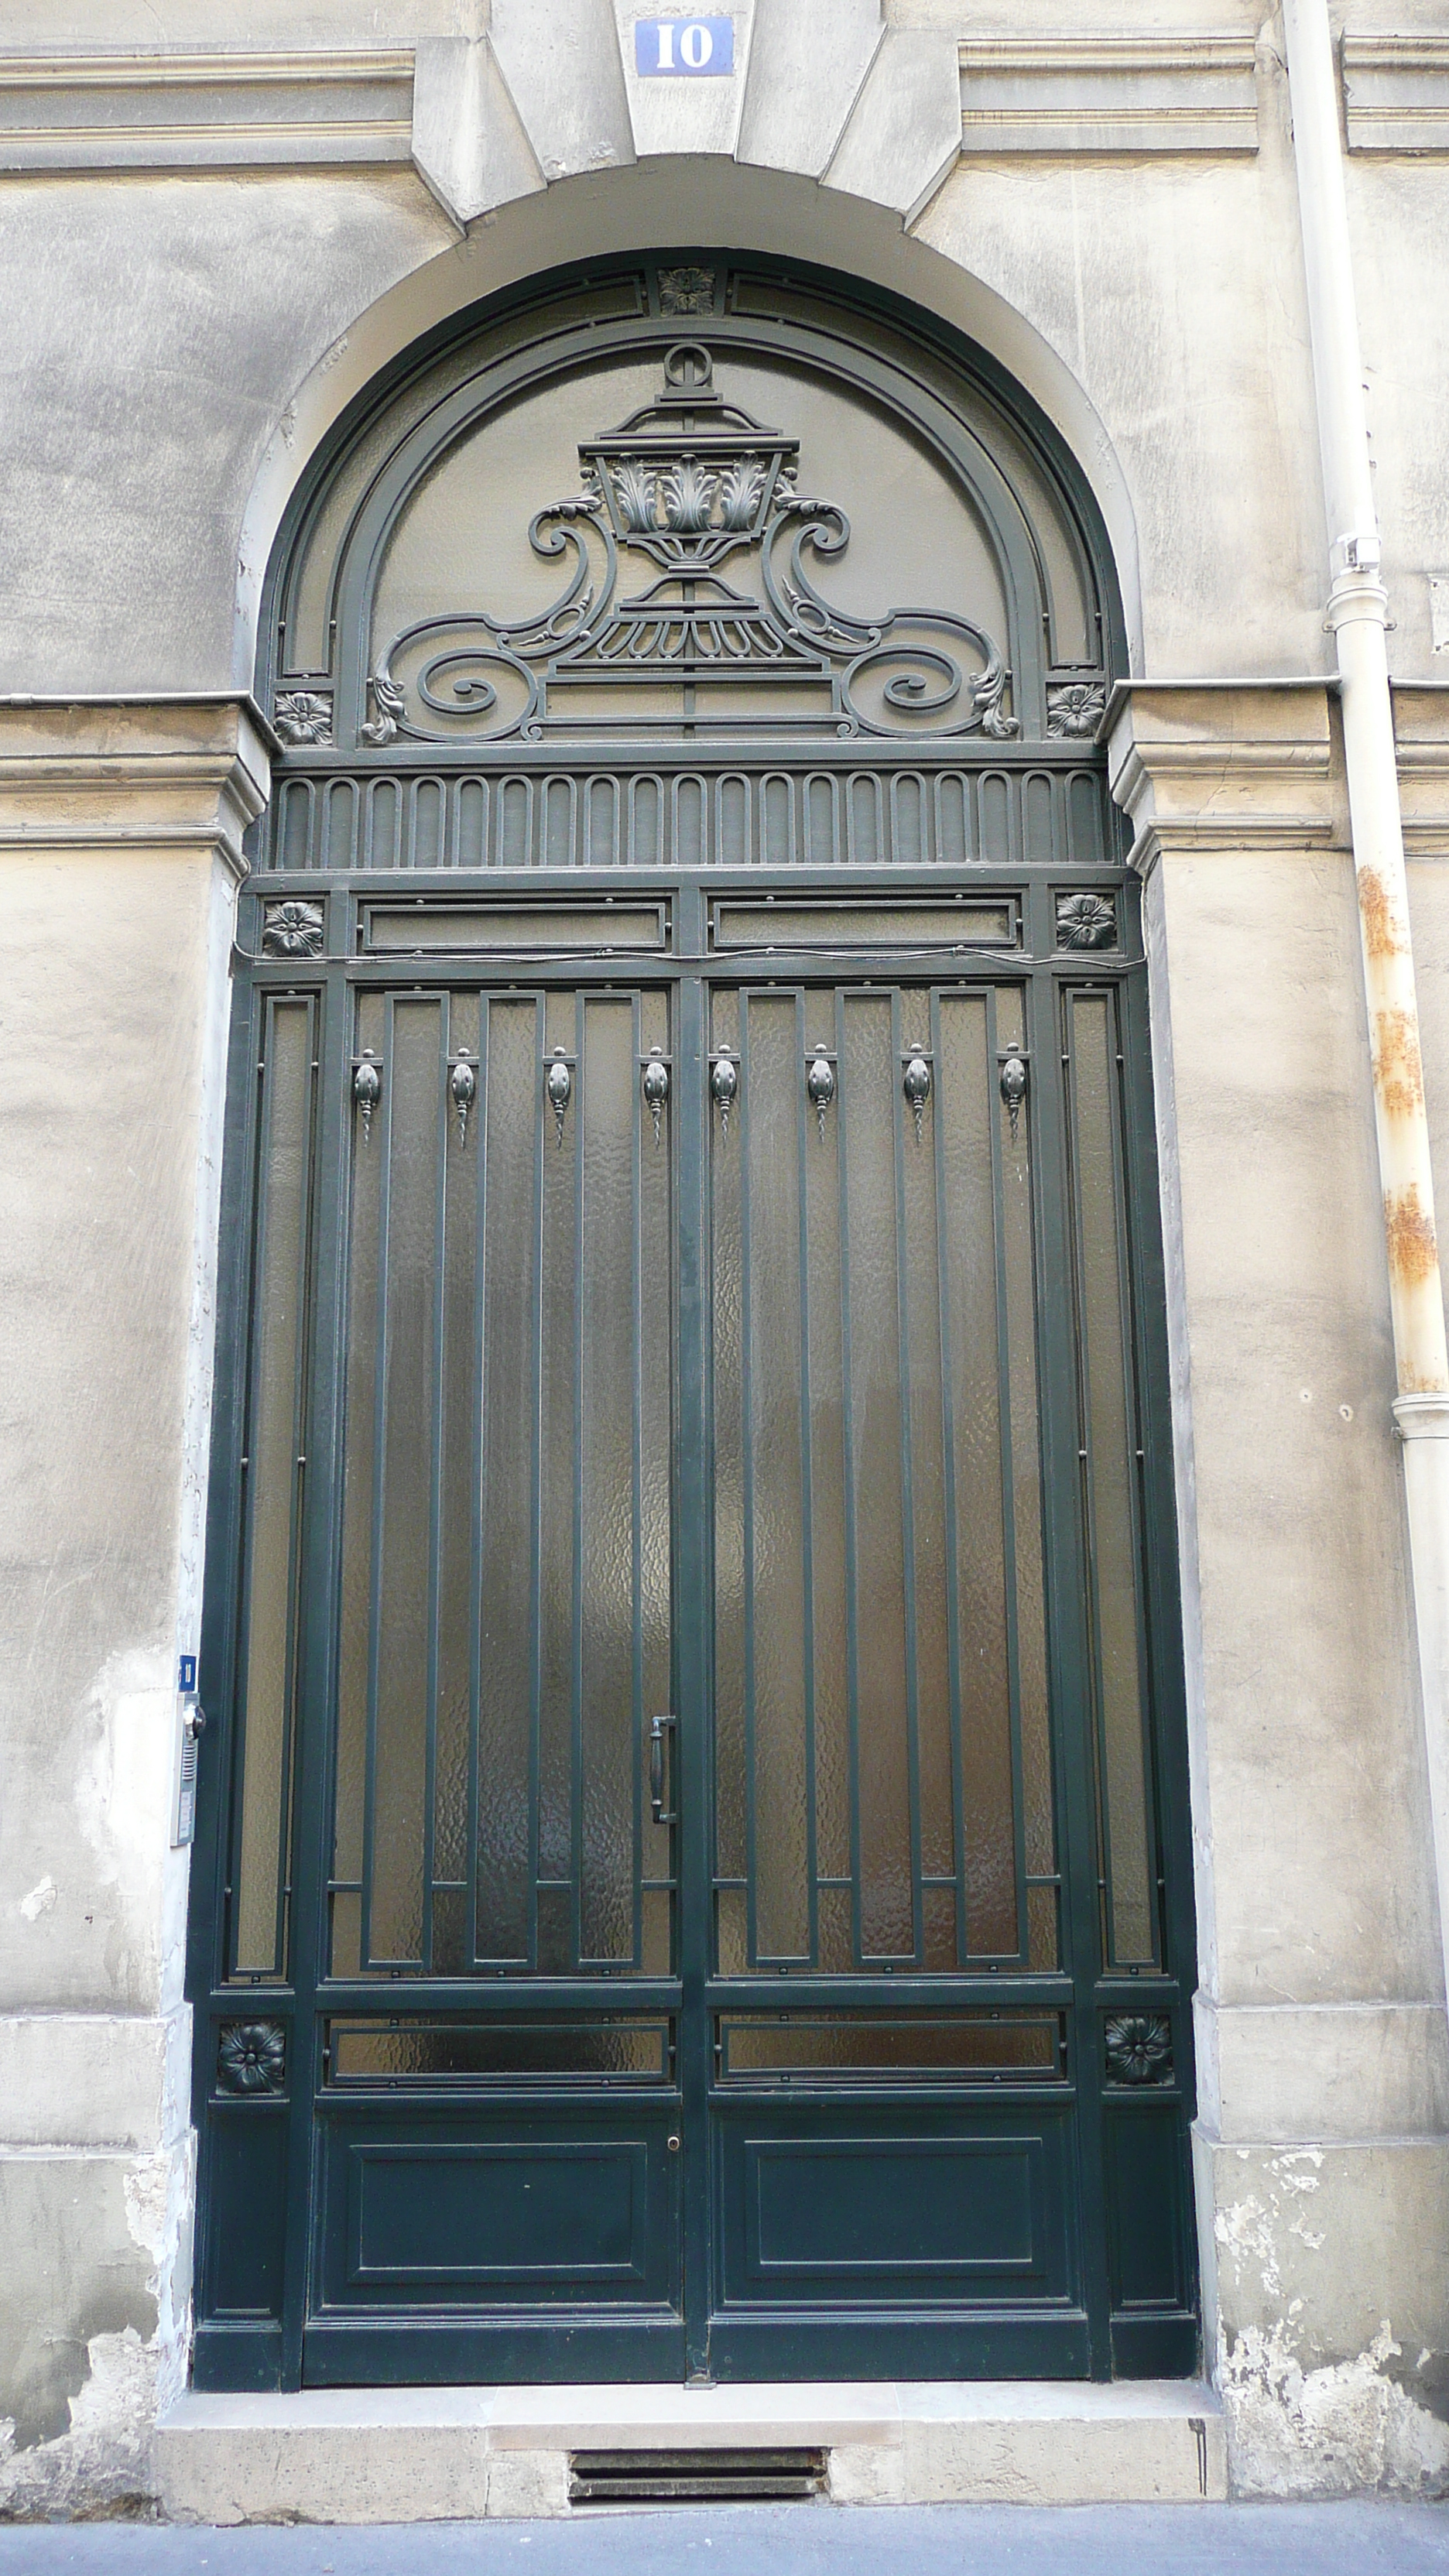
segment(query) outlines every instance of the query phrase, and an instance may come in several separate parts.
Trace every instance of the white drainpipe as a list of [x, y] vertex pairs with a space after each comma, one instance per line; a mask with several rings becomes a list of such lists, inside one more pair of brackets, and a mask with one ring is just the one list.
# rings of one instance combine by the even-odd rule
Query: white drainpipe
[[1338, 87], [1326, 0], [1282, 0], [1329, 546], [1328, 622], [1336, 638], [1350, 822], [1357, 885], [1398, 1391], [1393, 1410], [1403, 1449], [1413, 1597], [1427, 1748], [1441, 1927], [1449, 1989], [1449, 1359], [1435, 1224], [1386, 639], [1387, 597], [1379, 578], [1381, 553], [1372, 485], [1340, 135]]

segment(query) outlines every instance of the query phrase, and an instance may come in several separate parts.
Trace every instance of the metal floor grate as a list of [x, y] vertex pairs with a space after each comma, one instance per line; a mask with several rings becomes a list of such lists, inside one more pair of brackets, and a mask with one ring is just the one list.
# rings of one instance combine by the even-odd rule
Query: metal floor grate
[[582, 2451], [569, 2454], [571, 2504], [740, 2502], [808, 2498], [824, 2493], [828, 2455], [823, 2447], [772, 2447]]

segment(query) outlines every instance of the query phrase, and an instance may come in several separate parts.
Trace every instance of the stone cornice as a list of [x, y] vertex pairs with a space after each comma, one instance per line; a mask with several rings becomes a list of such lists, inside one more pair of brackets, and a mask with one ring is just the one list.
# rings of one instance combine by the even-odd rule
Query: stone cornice
[[0, 169], [7, 172], [408, 162], [412, 151], [414, 50], [375, 50], [182, 53], [168, 51], [0, 56]]
[[1252, 38], [1209, 36], [1145, 36], [1086, 35], [1073, 37], [970, 36], [959, 45], [964, 151], [968, 154], [1096, 155], [1255, 152], [1258, 144], [1255, 50]]
[[1449, 153], [1449, 34], [1358, 35], [1347, 29], [1341, 43], [1347, 138], [1350, 151], [1417, 155]]
[[1431, 850], [1449, 856], [1449, 684], [1395, 684], [1392, 692], [1404, 838], [1409, 855], [1425, 855]]
[[1111, 791], [1134, 825], [1133, 863], [1146, 872], [1164, 851], [1308, 849], [1344, 843], [1346, 836], [1331, 709], [1332, 684], [1323, 678], [1258, 681], [1118, 683], [1098, 731], [1107, 746]]
[[136, 849], [201, 848], [217, 851], [238, 876], [246, 873], [242, 836], [266, 805], [275, 739], [268, 724], [246, 696], [178, 696], [166, 698], [0, 698], [0, 849], [45, 852], [123, 846]]

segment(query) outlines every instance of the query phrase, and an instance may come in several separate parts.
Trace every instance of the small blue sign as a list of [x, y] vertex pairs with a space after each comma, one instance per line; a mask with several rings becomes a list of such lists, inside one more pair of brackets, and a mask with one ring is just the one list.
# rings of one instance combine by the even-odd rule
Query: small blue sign
[[179, 1659], [179, 1692], [183, 1695], [194, 1695], [197, 1687], [197, 1659], [195, 1655], [182, 1655]]
[[675, 76], [710, 77], [732, 75], [734, 68], [734, 25], [730, 15], [645, 19], [635, 22], [636, 69], [641, 77]]

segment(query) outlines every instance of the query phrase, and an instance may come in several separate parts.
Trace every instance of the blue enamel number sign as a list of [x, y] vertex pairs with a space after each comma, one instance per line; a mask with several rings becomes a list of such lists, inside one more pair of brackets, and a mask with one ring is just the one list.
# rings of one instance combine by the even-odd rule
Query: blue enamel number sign
[[707, 77], [733, 74], [734, 65], [734, 28], [731, 16], [647, 18], [635, 22], [636, 69], [641, 77], [675, 76]]

